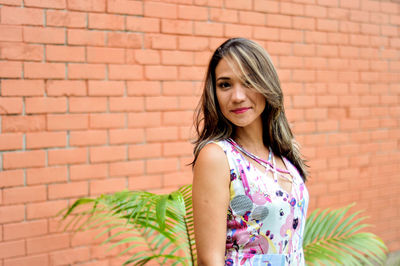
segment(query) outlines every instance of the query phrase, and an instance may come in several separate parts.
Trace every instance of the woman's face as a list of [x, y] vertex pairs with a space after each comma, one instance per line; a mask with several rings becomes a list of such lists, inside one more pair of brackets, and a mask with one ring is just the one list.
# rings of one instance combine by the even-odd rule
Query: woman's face
[[[256, 122], [257, 123], [261, 123], [261, 114], [264, 110], [266, 105], [265, 97], [247, 84], [243, 84], [241, 80], [223, 57], [218, 64], [215, 70], [216, 82], [216, 93], [218, 102], [223, 115], [227, 119], [236, 126], [241, 127], [245, 127], [251, 125]], [[236, 71], [237, 74], [240, 71]]]

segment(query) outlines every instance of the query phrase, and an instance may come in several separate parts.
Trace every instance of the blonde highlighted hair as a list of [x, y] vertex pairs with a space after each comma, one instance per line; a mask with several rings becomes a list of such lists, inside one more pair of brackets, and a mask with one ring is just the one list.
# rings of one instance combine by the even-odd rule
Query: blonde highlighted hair
[[240, 72], [236, 74], [266, 98], [266, 106], [262, 114], [263, 128], [263, 139], [264, 145], [271, 148], [275, 154], [286, 157], [298, 170], [304, 181], [307, 179], [307, 167], [302, 157], [287, 120], [284, 109], [283, 100], [283, 95], [278, 76], [271, 60], [267, 52], [258, 44], [250, 40], [242, 38], [233, 38], [224, 42], [213, 54], [209, 63], [206, 75], [202, 97], [195, 113], [194, 125], [198, 136], [194, 143], [194, 159], [191, 165], [194, 165], [200, 151], [209, 141], [218, 140], [234, 137], [235, 131], [235, 126], [223, 116], [218, 103], [216, 95], [216, 82], [215, 69], [222, 58], [224, 58], [232, 68]]

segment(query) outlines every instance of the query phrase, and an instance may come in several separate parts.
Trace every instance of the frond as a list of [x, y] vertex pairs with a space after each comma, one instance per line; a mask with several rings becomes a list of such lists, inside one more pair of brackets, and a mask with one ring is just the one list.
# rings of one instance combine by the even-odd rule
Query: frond
[[372, 233], [358, 232], [362, 229], [371, 225], [360, 223], [368, 217], [364, 216], [360, 217], [361, 211], [359, 211], [347, 216], [349, 209], [355, 205], [351, 204], [340, 209], [332, 210], [326, 209], [322, 211], [318, 209], [311, 213], [306, 222], [303, 243], [305, 258], [307, 264], [316, 265], [373, 265], [373, 262], [382, 264], [386, 258], [387, 248], [381, 239]]
[[111, 248], [122, 246], [127, 247], [120, 253], [131, 255], [125, 264], [143, 265], [148, 262], [153, 260], [160, 264], [180, 262], [184, 265], [192, 264], [194, 251], [193, 242], [194, 236], [187, 235], [191, 232], [186, 223], [193, 220], [187, 213], [191, 214], [191, 197], [187, 198], [190, 188], [186, 188], [169, 194], [159, 195], [143, 191], [123, 191], [108, 195], [103, 195], [94, 199], [88, 198], [79, 199], [69, 208], [62, 213], [64, 219], [68, 217], [72, 219], [66, 224], [65, 229], [82, 230], [93, 228], [101, 228], [102, 232], [98, 235], [108, 235], [104, 243], [111, 243]]

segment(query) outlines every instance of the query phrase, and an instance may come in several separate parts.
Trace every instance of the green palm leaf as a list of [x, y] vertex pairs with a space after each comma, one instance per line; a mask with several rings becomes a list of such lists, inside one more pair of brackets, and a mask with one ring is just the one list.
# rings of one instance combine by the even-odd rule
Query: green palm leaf
[[[112, 243], [111, 248], [128, 245], [121, 253], [131, 255], [125, 264], [143, 265], [148, 262], [154, 261], [161, 265], [166, 264], [172, 264], [193, 265], [195, 260], [194, 241], [194, 235], [192, 225], [192, 218], [187, 218], [186, 213], [191, 213], [191, 186], [184, 186], [180, 190], [164, 195], [158, 195], [143, 191], [123, 191], [108, 195], [103, 195], [94, 199], [86, 198], [79, 199], [69, 208], [62, 213], [64, 218], [73, 218], [66, 224], [66, 229], [81, 230], [96, 228], [103, 228], [99, 235], [108, 235], [104, 243]], [[136, 249], [141, 251], [131, 252]]]
[[[71, 218], [65, 227], [77, 230], [103, 228], [99, 236], [106, 235], [105, 243], [111, 243], [110, 249], [119, 246], [125, 247], [120, 254], [130, 254], [129, 258], [124, 264], [144, 265], [149, 262], [154, 261], [161, 265], [195, 265], [197, 256], [195, 247], [192, 196], [192, 185], [186, 185], [169, 194], [159, 195], [143, 191], [123, 191], [108, 195], [103, 195], [94, 199], [86, 198], [79, 199], [69, 208], [62, 213], [64, 218]], [[360, 223], [368, 217], [360, 216], [360, 211], [349, 214], [347, 213], [354, 204], [335, 210], [316, 210], [309, 215], [306, 222], [303, 243], [306, 262], [312, 265], [372, 265], [372, 262], [382, 263], [386, 256], [387, 248], [380, 238], [373, 234], [359, 231], [369, 225]]]
[[368, 217], [359, 217], [361, 210], [347, 216], [349, 209], [355, 205], [351, 204], [340, 209], [332, 210], [326, 209], [322, 211], [318, 209], [311, 213], [306, 222], [303, 243], [305, 257], [307, 264], [316, 265], [373, 265], [373, 261], [381, 264], [385, 261], [387, 248], [381, 239], [372, 233], [358, 232], [362, 229], [370, 225], [360, 223]]

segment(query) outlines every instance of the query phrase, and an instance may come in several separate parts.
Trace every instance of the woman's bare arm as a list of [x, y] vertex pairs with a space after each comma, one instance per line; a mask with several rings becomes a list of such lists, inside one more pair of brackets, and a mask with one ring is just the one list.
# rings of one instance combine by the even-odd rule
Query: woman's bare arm
[[195, 234], [198, 262], [199, 266], [220, 266], [224, 265], [225, 248], [226, 240], [227, 213], [230, 197], [229, 192], [230, 176], [229, 165], [223, 150], [214, 143], [205, 146], [200, 152], [194, 167], [193, 188], [193, 197], [194, 219]]

